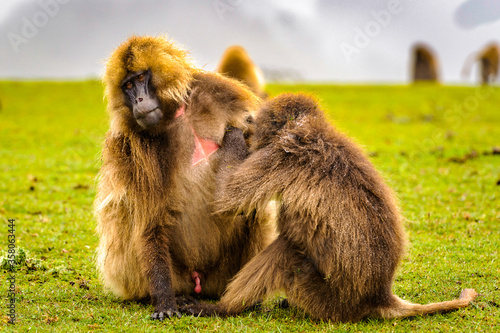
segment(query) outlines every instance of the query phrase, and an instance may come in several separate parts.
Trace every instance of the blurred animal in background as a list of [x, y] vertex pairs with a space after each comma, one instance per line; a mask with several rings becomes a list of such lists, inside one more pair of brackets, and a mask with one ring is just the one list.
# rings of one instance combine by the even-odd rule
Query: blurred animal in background
[[487, 85], [493, 83], [497, 81], [499, 76], [500, 60], [500, 49], [497, 43], [493, 42], [486, 46], [480, 51], [476, 53], [471, 54], [466, 60], [462, 74], [464, 77], [468, 77], [470, 73], [472, 65], [477, 62], [479, 62], [480, 68], [480, 84]]
[[411, 65], [413, 82], [427, 81], [428, 82], [437, 82], [439, 79], [439, 69], [437, 57], [435, 53], [429, 46], [422, 43], [419, 43], [413, 46], [412, 53], [412, 61]]
[[500, 50], [497, 44], [492, 44], [488, 46], [480, 53], [479, 60], [481, 67], [481, 84], [487, 84], [495, 82], [497, 80], [499, 73], [499, 66]]
[[150, 299], [154, 306], [153, 320], [179, 315], [176, 295], [198, 295], [209, 298], [219, 298], [229, 281], [243, 265], [270, 243], [273, 229], [264, 213], [215, 215], [212, 208], [218, 164], [226, 150], [220, 148], [228, 125], [240, 129], [248, 140], [254, 129], [252, 113], [259, 108], [259, 99], [243, 84], [215, 73], [206, 72], [193, 66], [186, 52], [164, 37], [133, 37], [119, 46], [108, 60], [103, 80], [110, 119], [110, 126], [102, 150], [102, 161], [95, 207], [98, 222], [97, 231], [100, 238], [97, 253], [97, 265], [105, 285], [124, 300]]
[[261, 70], [256, 66], [243, 47], [235, 45], [226, 49], [216, 70], [217, 72], [229, 77], [236, 79], [250, 87], [251, 90], [257, 95], [262, 98], [268, 97], [264, 90], [264, 78]]
[[316, 319], [339, 321], [357, 321], [365, 317], [395, 318], [449, 311], [467, 306], [478, 294], [472, 289], [465, 289], [459, 299], [425, 305], [415, 304], [401, 299], [391, 292], [396, 269], [404, 253], [405, 237], [399, 207], [393, 193], [359, 147], [350, 139], [339, 132], [326, 121], [323, 112], [314, 100], [304, 95], [285, 94], [268, 101], [258, 115], [256, 121], [256, 132], [252, 139], [251, 154], [242, 153], [246, 147], [243, 132], [237, 129], [227, 133], [225, 139], [227, 150], [217, 193], [217, 208], [223, 212], [227, 209], [247, 213], [264, 206], [275, 197], [279, 203], [278, 222], [279, 236], [274, 242], [245, 265], [232, 281], [218, 304], [197, 304], [181, 307], [182, 312], [205, 316], [216, 315], [235, 315], [280, 290], [284, 290], [290, 304], [300, 307]]

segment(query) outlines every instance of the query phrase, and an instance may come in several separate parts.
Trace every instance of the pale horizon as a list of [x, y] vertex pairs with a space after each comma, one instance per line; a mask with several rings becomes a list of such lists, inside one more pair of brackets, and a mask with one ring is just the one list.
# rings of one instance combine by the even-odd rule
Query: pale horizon
[[362, 84], [367, 83], [404, 84], [409, 81], [410, 49], [415, 42], [425, 42], [437, 52], [442, 82], [446, 84], [470, 85], [478, 82], [477, 65], [473, 66], [469, 78], [463, 78], [461, 74], [467, 59], [491, 42], [500, 42], [500, 2], [493, 0], [463, 0], [437, 4], [430, 0], [349, 1], [313, 0], [309, 1], [261, 0], [256, 1], [234, 0], [182, 1], [126, 1], [28, 0], [4, 0], [0, 7], [0, 79], [67, 79], [71, 80], [99, 78], [103, 71], [105, 60], [115, 47], [131, 35], [153, 35], [166, 34], [189, 50], [198, 65], [209, 70], [214, 70], [222, 54], [229, 45], [239, 44], [243, 46], [257, 65], [267, 74], [265, 79], [280, 78], [306, 82]]

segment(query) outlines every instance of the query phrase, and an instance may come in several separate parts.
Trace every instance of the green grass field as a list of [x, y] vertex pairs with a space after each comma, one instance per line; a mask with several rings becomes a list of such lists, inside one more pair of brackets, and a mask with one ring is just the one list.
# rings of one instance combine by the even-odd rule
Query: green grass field
[[152, 306], [121, 301], [102, 289], [93, 261], [97, 240], [92, 209], [101, 143], [108, 126], [100, 81], [54, 83], [0, 82], [0, 215], [1, 219], [0, 250], [8, 250], [8, 219], [15, 219], [16, 245], [28, 253], [16, 274], [16, 309], [18, 320], [15, 326], [7, 323], [8, 271], [2, 270], [0, 330], [26, 332], [122, 331], [130, 332], [183, 331], [300, 332], [321, 331], [374, 332], [412, 331], [419, 332], [492, 332], [500, 329], [500, 209], [500, 156], [494, 147], [500, 148], [500, 88], [451, 87], [447, 86], [343, 86], [321, 85], [272, 85], [267, 89], [273, 95], [287, 91], [307, 91], [319, 99], [332, 122], [364, 146], [371, 159], [398, 194], [405, 217], [410, 244], [395, 281], [394, 292], [404, 298], [420, 304], [457, 298], [462, 288], [474, 288], [481, 294], [469, 308], [447, 314], [398, 320], [367, 320], [353, 324], [324, 323], [312, 320], [299, 309], [277, 309], [271, 302], [263, 310], [228, 319], [211, 319], [187, 317], [159, 322], [149, 320]]

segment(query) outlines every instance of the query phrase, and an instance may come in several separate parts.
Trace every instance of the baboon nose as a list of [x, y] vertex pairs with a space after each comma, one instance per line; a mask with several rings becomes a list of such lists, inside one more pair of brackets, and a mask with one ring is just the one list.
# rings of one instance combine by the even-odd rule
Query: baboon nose
[[142, 102], [143, 100], [143, 98], [139, 98], [141, 97], [137, 98], [138, 103], [139, 102]]

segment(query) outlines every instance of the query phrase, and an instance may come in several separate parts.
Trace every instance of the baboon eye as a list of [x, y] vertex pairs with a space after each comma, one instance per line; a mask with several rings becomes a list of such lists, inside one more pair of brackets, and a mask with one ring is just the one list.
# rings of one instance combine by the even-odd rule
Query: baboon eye
[[140, 82], [144, 81], [145, 77], [144, 74], [140, 74], [137, 79], [138, 79], [139, 83]]
[[125, 85], [126, 89], [132, 89], [133, 87], [133, 83], [129, 81], [129, 83], [128, 81]]

